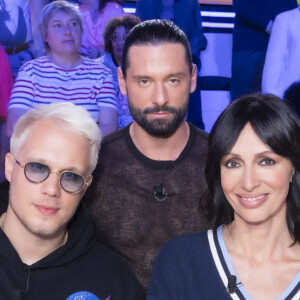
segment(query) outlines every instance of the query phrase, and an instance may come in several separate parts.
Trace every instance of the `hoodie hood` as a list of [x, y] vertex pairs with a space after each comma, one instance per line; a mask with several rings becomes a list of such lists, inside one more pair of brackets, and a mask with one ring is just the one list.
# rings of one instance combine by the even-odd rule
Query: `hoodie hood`
[[[0, 270], [0, 276], [13, 276], [10, 280], [0, 283], [0, 298], [5, 297], [5, 299], [27, 299], [25, 295], [28, 293], [35, 284], [35, 280], [32, 279], [33, 273], [38, 274], [42, 271], [47, 272], [53, 272], [50, 270], [58, 270], [67, 265], [78, 259], [91, 249], [95, 245], [97, 238], [94, 232], [94, 227], [92, 221], [87, 212], [85, 207], [81, 202], [75, 214], [69, 223], [68, 228], [68, 239], [66, 243], [42, 259], [29, 266], [22, 262], [17, 252], [3, 231], [0, 229], [0, 241], [1, 245], [0, 262], [4, 268]], [[14, 288], [18, 285], [18, 289]], [[5, 294], [9, 291], [9, 295]]]
[[93, 247], [97, 240], [94, 229], [93, 223], [83, 203], [80, 203], [75, 214], [68, 225], [68, 238], [66, 243], [42, 259], [29, 266], [22, 262], [18, 254], [2, 230], [0, 232], [0, 238], [6, 240], [4, 245], [5, 251], [1, 251], [0, 256], [3, 259], [10, 262], [14, 265], [19, 264], [30, 270], [46, 268], [50, 266], [53, 267], [63, 265], [74, 260], [88, 251]]

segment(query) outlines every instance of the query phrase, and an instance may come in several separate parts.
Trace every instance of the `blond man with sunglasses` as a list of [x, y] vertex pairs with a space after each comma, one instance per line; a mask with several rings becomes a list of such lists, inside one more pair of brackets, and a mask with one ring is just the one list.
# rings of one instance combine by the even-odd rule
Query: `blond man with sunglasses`
[[6, 155], [5, 173], [10, 185], [9, 199], [7, 209], [0, 217], [0, 246], [2, 250], [0, 254], [0, 299], [88, 299], [92, 300], [113, 299], [143, 299], [143, 294], [136, 280], [129, 270], [114, 253], [97, 243], [92, 223], [81, 200], [92, 180], [92, 173], [97, 163], [101, 137], [99, 128], [86, 110], [71, 103], [59, 103], [36, 107], [20, 118], [15, 127], [11, 140], [11, 152]]

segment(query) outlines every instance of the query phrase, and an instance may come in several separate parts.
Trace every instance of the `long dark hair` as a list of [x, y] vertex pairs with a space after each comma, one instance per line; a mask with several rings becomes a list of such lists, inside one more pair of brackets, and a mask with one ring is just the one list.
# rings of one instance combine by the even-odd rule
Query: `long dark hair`
[[293, 178], [287, 198], [287, 213], [286, 218], [289, 231], [294, 241], [300, 242], [300, 125], [296, 115], [289, 105], [284, 101], [273, 95], [267, 94], [252, 94], [239, 98], [228, 106], [219, 117], [213, 127], [209, 138], [208, 155], [205, 172], [208, 188], [208, 192], [204, 195], [200, 204], [205, 210], [210, 220], [215, 228], [222, 224], [228, 224], [233, 221], [234, 213], [225, 196], [221, 186], [220, 165], [222, 158], [228, 154], [235, 144], [241, 132], [247, 123], [250, 123], [257, 136], [277, 154], [290, 160], [295, 170]]

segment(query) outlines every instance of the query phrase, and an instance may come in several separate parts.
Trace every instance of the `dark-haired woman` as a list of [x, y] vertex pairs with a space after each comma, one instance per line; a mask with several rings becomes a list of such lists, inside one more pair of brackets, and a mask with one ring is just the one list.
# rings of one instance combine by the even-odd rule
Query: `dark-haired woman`
[[218, 119], [212, 130], [209, 140], [209, 152], [205, 171], [208, 185], [208, 192], [202, 203], [206, 208], [214, 229], [207, 232], [178, 237], [164, 246], [156, 261], [149, 289], [148, 300], [167, 299], [240, 299], [267, 300], [300, 299], [300, 141], [300, 124], [295, 114], [283, 100], [271, 95], [252, 94], [241, 98], [228, 106]]
[[133, 120], [129, 110], [127, 96], [122, 94], [120, 91], [118, 79], [117, 68], [122, 66], [122, 58], [124, 43], [127, 36], [130, 30], [136, 25], [141, 22], [140, 18], [134, 15], [130, 14], [125, 14], [119, 17], [116, 17], [110, 20], [107, 25], [104, 34], [105, 48], [105, 52], [103, 56], [98, 60], [111, 69], [116, 92], [117, 92], [118, 103], [119, 123], [119, 128], [123, 128], [132, 122]]
[[103, 35], [107, 24], [109, 20], [120, 15], [124, 14], [123, 8], [119, 3], [119, 1], [97, 0], [80, 0], [81, 4], [79, 8], [81, 13], [83, 24], [83, 28], [82, 43], [80, 51], [83, 55], [87, 56], [93, 59], [101, 56], [104, 49], [104, 40]]

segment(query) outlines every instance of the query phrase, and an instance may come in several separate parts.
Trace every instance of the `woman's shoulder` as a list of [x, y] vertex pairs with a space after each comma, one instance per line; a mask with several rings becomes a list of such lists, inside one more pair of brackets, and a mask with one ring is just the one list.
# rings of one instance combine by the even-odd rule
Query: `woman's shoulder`
[[101, 63], [102, 63], [110, 61], [112, 61], [112, 55], [110, 53], [106, 52], [104, 52], [102, 56], [97, 60]]
[[184, 269], [189, 273], [190, 271], [186, 269], [187, 266], [196, 265], [201, 269], [204, 264], [205, 266], [208, 262], [211, 263], [211, 256], [212, 258], [208, 237], [209, 230], [204, 232], [194, 233], [186, 235], [176, 237], [169, 241], [163, 246], [155, 260], [154, 269], [153, 273], [157, 272], [160, 273], [159, 269], [160, 270], [171, 270], [176, 273], [178, 269]]
[[105, 52], [103, 55], [103, 56], [100, 57], [98, 61], [106, 66], [112, 70], [117, 69], [117, 67], [114, 63], [112, 57], [113, 56], [109, 53]]
[[205, 249], [209, 249], [209, 245], [208, 236], [211, 231], [202, 231], [204, 232], [190, 233], [192, 234], [182, 235], [174, 238], [167, 242], [166, 243], [162, 248], [159, 255], [162, 256], [168, 255], [167, 256], [173, 255], [176, 256], [181, 256], [183, 252], [184, 253], [188, 255], [195, 252], [201, 251], [205, 251]]
[[86, 69], [93, 69], [98, 70], [100, 69], [104, 71], [109, 71], [109, 68], [106, 67], [100, 59], [92, 59], [85, 57], [81, 66], [82, 67]]
[[47, 66], [48, 65], [52, 64], [46, 56], [42, 56], [35, 59], [29, 61], [24, 64], [20, 69], [20, 71], [28, 71], [34, 68], [42, 68]]
[[80, 74], [81, 75], [89, 73], [92, 78], [97, 79], [103, 79], [103, 76], [106, 77], [112, 73], [110, 69], [106, 65], [102, 63], [97, 59], [84, 58], [83, 62], [79, 67], [78, 65], [78, 69], [81, 69], [81, 72], [76, 73], [79, 75]]

